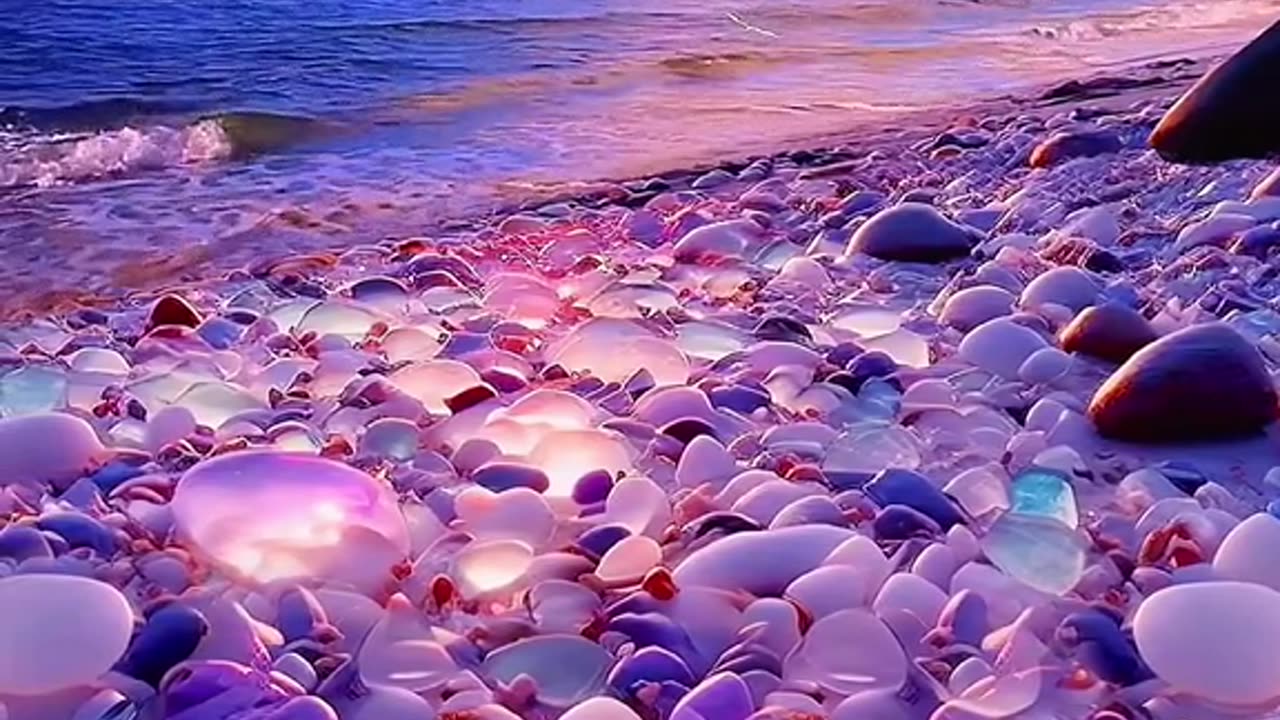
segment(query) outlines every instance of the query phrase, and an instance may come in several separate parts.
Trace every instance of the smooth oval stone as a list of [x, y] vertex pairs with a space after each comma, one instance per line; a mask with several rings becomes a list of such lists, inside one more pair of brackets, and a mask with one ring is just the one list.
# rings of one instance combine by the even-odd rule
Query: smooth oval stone
[[874, 612], [883, 618], [887, 618], [894, 611], [905, 610], [911, 613], [928, 628], [936, 625], [948, 598], [937, 586], [921, 577], [910, 573], [900, 572], [890, 576], [881, 587], [872, 605]]
[[801, 679], [812, 682], [839, 696], [867, 693], [881, 689], [899, 689], [907, 679], [908, 661], [901, 645], [886, 624], [866, 609], [857, 608], [841, 611], [820, 619], [812, 626], [797, 649], [786, 661], [787, 679]]
[[1262, 158], [1280, 151], [1280, 140], [1275, 131], [1280, 119], [1280, 105], [1269, 90], [1273, 87], [1275, 69], [1280, 61], [1280, 23], [1269, 28], [1225, 62], [1212, 69], [1181, 97], [1162, 119], [1151, 135], [1150, 144], [1167, 161], [1192, 164], [1220, 162], [1240, 158]]
[[749, 688], [739, 676], [733, 673], [723, 672], [706, 679], [681, 699], [672, 712], [670, 720], [746, 720], [755, 710], [754, 702]]
[[826, 495], [811, 495], [791, 502], [776, 514], [770, 523], [770, 528], [776, 528], [817, 524], [823, 524], [841, 527], [849, 524], [840, 507]]
[[640, 720], [640, 717], [624, 704], [612, 698], [602, 697], [595, 697], [575, 706], [562, 716], [559, 720]]
[[454, 558], [453, 571], [459, 581], [460, 588], [466, 596], [483, 595], [506, 590], [522, 579], [534, 560], [533, 550], [526, 544], [517, 540], [493, 540], [470, 544]]
[[126, 598], [110, 585], [80, 576], [34, 574], [11, 576], [0, 580], [0, 695], [40, 695], [91, 683], [111, 668], [126, 651], [133, 631], [133, 612]]
[[864, 488], [864, 492], [884, 508], [890, 505], [906, 505], [928, 516], [945, 530], [956, 524], [963, 523], [963, 517], [953, 503], [928, 478], [909, 470], [891, 468], [878, 473]]
[[934, 263], [968, 256], [974, 239], [973, 231], [948, 219], [930, 204], [906, 202], [882, 211], [860, 226], [851, 238], [846, 252], [850, 255], [861, 253], [883, 260]]
[[1023, 382], [1033, 385], [1038, 385], [1052, 382], [1062, 377], [1071, 369], [1071, 357], [1059, 349], [1052, 347], [1047, 347], [1033, 353], [1022, 365], [1018, 371], [1018, 376]]
[[723, 445], [714, 436], [702, 435], [692, 439], [685, 447], [676, 467], [675, 479], [678, 486], [688, 488], [694, 488], [704, 483], [725, 481], [737, 474], [739, 470], [734, 458]]
[[[678, 587], [704, 586], [730, 590], [745, 590], [757, 595], [779, 595], [795, 579], [818, 566], [837, 546], [855, 535], [851, 530], [822, 525], [812, 525], [736, 534], [721, 539], [692, 553], [675, 568], [674, 578]], [[758, 562], [760, 557], [769, 557], [769, 563]]]
[[457, 664], [442, 645], [435, 640], [437, 636], [404, 595], [394, 595], [388, 603], [387, 611], [364, 639], [356, 658], [361, 679], [369, 685], [395, 687], [413, 692], [427, 691], [439, 686], [449, 677], [458, 671]]
[[1104, 130], [1096, 131], [1076, 131], [1055, 133], [1036, 147], [1030, 157], [1030, 165], [1035, 168], [1048, 168], [1076, 158], [1091, 157], [1119, 152], [1123, 147], [1123, 142], [1114, 132]]
[[1156, 592], [1140, 605], [1133, 619], [1133, 635], [1142, 658], [1156, 675], [1179, 691], [1224, 704], [1247, 706], [1269, 701], [1280, 695], [1280, 664], [1273, 662], [1275, 649], [1280, 641], [1280, 593], [1265, 586], [1248, 583], [1212, 581], [1175, 585]]
[[517, 463], [496, 462], [482, 466], [472, 473], [471, 479], [477, 484], [490, 490], [499, 493], [505, 490], [522, 487], [539, 492], [545, 491], [549, 486], [549, 481], [545, 473], [537, 468]]
[[1114, 372], [1092, 397], [1087, 413], [1102, 436], [1135, 442], [1211, 441], [1250, 435], [1272, 422], [1277, 416], [1277, 395], [1258, 349], [1229, 327], [1215, 323], [1189, 327], [1171, 334], [1140, 350]]
[[1019, 303], [1022, 308], [1032, 310], [1046, 304], [1057, 304], [1077, 312], [1096, 303], [1099, 287], [1088, 274], [1076, 267], [1065, 266], [1052, 269], [1038, 276], [1028, 284], [1022, 293]]
[[130, 645], [127, 652], [115, 668], [119, 671], [157, 688], [168, 670], [190, 657], [209, 630], [209, 623], [199, 611], [177, 602], [172, 602], [151, 614], [140, 632]]
[[612, 656], [598, 644], [576, 635], [545, 635], [517, 641], [492, 652], [485, 659], [480, 669], [483, 674], [494, 681], [509, 685], [522, 674], [531, 677], [537, 684], [539, 701], [558, 708], [571, 707], [599, 693], [604, 686], [607, 673], [613, 662]]
[[672, 251], [676, 262], [706, 264], [713, 264], [724, 259], [738, 259], [760, 234], [760, 227], [747, 220], [727, 220], [721, 222], [713, 223], [696, 228], [684, 235], [674, 246]]
[[97, 519], [79, 512], [52, 512], [40, 517], [36, 524], [42, 530], [54, 533], [66, 540], [71, 548], [90, 548], [103, 558], [110, 558], [115, 555], [120, 545], [116, 532]]
[[961, 290], [948, 298], [940, 317], [942, 323], [964, 333], [987, 321], [1010, 314], [1018, 298], [1006, 289], [992, 285], [982, 285]]
[[229, 453], [197, 464], [180, 479], [171, 505], [177, 530], [201, 553], [231, 572], [263, 582], [292, 577], [325, 577], [335, 574], [349, 579], [379, 577], [409, 551], [408, 531], [391, 489], [366, 474], [347, 465], [309, 455], [257, 450]]
[[601, 580], [609, 582], [637, 580], [662, 561], [662, 552], [660, 546], [651, 538], [638, 535], [632, 535], [614, 544], [602, 557], [596, 571]]
[[605, 501], [610, 493], [614, 485], [613, 478], [607, 471], [599, 470], [582, 475], [575, 484], [571, 498], [579, 505], [586, 506]]
[[920, 511], [908, 506], [895, 504], [886, 507], [876, 515], [873, 525], [873, 531], [878, 541], [899, 541], [917, 537], [933, 538], [943, 532], [937, 522]]
[[62, 414], [39, 414], [12, 418], [0, 419], [0, 485], [12, 483], [27, 484], [50, 482], [57, 484], [66, 483], [88, 473], [104, 452], [104, 448], [93, 428], [81, 418]]
[[828, 565], [819, 567], [798, 578], [788, 586], [784, 593], [784, 597], [798, 603], [815, 618], [821, 618], [839, 611], [857, 606], [865, 593], [863, 587], [863, 574], [853, 567], [842, 565]]
[[966, 334], [959, 347], [959, 356], [969, 363], [1007, 379], [1018, 379], [1018, 371], [1031, 355], [1048, 346], [1046, 341], [1035, 331], [1007, 318], [996, 318], [980, 325]]
[[1213, 559], [1213, 565], [1216, 573], [1221, 579], [1255, 583], [1280, 591], [1280, 566], [1275, 557], [1275, 549], [1280, 547], [1280, 519], [1266, 513], [1256, 513], [1237, 525], [1228, 533], [1219, 546]]
[[1159, 338], [1155, 331], [1141, 314], [1129, 307], [1115, 303], [1107, 303], [1083, 309], [1060, 333], [1059, 340], [1063, 350], [1072, 353], [1078, 353], [1120, 364], [1126, 361], [1140, 350]]
[[620, 434], [604, 430], [593, 429], [552, 431], [543, 435], [528, 455], [528, 461], [546, 473], [550, 483], [545, 493], [550, 497], [565, 498], [571, 497], [578, 479], [589, 472], [603, 470], [615, 475], [625, 472], [631, 468], [631, 456], [625, 441]]

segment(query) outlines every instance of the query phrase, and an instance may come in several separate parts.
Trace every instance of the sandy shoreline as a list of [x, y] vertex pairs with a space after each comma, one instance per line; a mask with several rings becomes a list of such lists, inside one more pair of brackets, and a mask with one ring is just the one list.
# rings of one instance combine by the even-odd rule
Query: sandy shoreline
[[[875, 113], [851, 120], [848, 128], [833, 133], [805, 136], [679, 166], [641, 176], [525, 186], [510, 191], [521, 198], [475, 214], [447, 217], [410, 235], [395, 233], [387, 238], [418, 236], [454, 239], [461, 233], [477, 231], [510, 215], [560, 203], [577, 202], [597, 208], [626, 200], [629, 193], [656, 179], [673, 189], [687, 188], [698, 176], [718, 167], [741, 168], [758, 159], [790, 159], [817, 169], [855, 159], [877, 149], [887, 153], [909, 146], [952, 126], [1016, 114], [1043, 116], [1086, 105], [1113, 109], [1157, 97], [1171, 98], [1182, 92], [1214, 59], [1159, 61], [1072, 78], [1033, 88], [1019, 94], [902, 113]], [[26, 267], [22, 277], [0, 278], [0, 320], [18, 320], [63, 313], [82, 306], [105, 308], [132, 299], [143, 302], [170, 287], [204, 286], [215, 282], [228, 271], [302, 253], [337, 254], [375, 239], [320, 217], [322, 213], [294, 209], [264, 217], [252, 228], [205, 242], [176, 247], [123, 251], [97, 246], [90, 230], [74, 229], [51, 232], [42, 239], [65, 252], [90, 253], [95, 275], [77, 278], [74, 271], [47, 278], [39, 247], [14, 252], [12, 268]]]

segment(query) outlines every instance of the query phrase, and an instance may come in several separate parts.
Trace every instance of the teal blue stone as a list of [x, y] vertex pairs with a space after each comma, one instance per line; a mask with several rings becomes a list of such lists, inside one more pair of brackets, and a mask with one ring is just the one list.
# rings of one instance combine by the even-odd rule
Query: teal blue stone
[[1031, 468], [1017, 475], [1012, 481], [1011, 498], [1012, 505], [1010, 512], [1026, 515], [1035, 515], [1054, 519], [1071, 529], [1079, 528], [1079, 513], [1074, 491], [1069, 479], [1057, 472], [1041, 468]]

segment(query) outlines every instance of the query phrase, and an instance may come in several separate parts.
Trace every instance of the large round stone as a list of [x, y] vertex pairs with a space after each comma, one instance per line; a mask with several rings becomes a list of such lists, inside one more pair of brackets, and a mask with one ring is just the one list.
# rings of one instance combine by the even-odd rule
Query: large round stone
[[1157, 334], [1144, 317], [1138, 311], [1123, 305], [1109, 303], [1084, 309], [1061, 332], [1059, 338], [1063, 351], [1087, 355], [1119, 364], [1125, 362], [1137, 352], [1157, 339]]
[[950, 220], [933, 207], [923, 203], [906, 202], [881, 212], [860, 227], [850, 240], [848, 254], [863, 253], [882, 260], [914, 262], [940, 262], [966, 256], [970, 251], [975, 238], [974, 231]]
[[1275, 649], [1280, 643], [1280, 593], [1262, 585], [1236, 582], [1201, 582], [1173, 586], [1156, 592], [1141, 604], [1133, 620], [1134, 639], [1142, 657], [1154, 673], [1178, 691], [1220, 703], [1244, 706], [1257, 704], [1280, 696], [1280, 663], [1275, 663]]
[[1149, 142], [1165, 160], [1183, 163], [1213, 163], [1239, 158], [1261, 158], [1280, 152], [1280, 94], [1276, 93], [1276, 78], [1280, 71], [1280, 21], [1225, 62], [1209, 72], [1180, 99], [1158, 124]]
[[1198, 325], [1175, 332], [1143, 348], [1117, 369], [1093, 396], [1087, 413], [1101, 434], [1116, 439], [1137, 442], [1209, 441], [1254, 434], [1277, 417], [1277, 394], [1258, 351], [1247, 340], [1224, 324]]

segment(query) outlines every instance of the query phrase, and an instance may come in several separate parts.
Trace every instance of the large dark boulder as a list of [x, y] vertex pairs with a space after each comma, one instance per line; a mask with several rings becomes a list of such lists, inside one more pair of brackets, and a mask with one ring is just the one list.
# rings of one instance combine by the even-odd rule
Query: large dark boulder
[[1101, 435], [1124, 441], [1152, 443], [1213, 441], [1255, 434], [1277, 418], [1277, 394], [1260, 353], [1249, 341], [1225, 324], [1214, 323], [1185, 328], [1151, 343], [1131, 356], [1096, 392], [1087, 411]]
[[1277, 22], [1228, 60], [1210, 71], [1187, 92], [1163, 118], [1151, 136], [1150, 144], [1165, 159], [1174, 162], [1193, 164], [1213, 163], [1242, 158], [1264, 158], [1280, 153], [1280, 22]]

